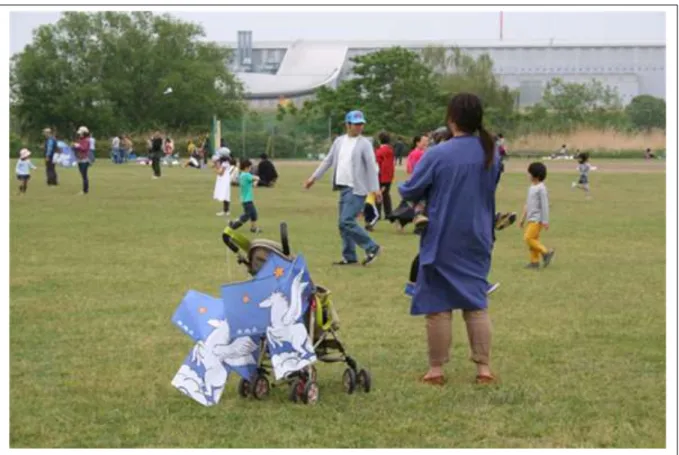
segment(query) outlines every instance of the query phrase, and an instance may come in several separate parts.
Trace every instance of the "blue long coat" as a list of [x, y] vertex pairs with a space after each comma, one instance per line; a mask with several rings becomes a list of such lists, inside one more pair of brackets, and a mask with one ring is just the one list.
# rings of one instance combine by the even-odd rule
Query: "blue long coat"
[[429, 225], [420, 242], [420, 264], [411, 307], [411, 314], [415, 315], [435, 313], [455, 309], [467, 309], [474, 310], [487, 308], [487, 278], [490, 268], [493, 237], [495, 206], [495, 192], [500, 173], [500, 160], [496, 152], [492, 166], [486, 170], [484, 163], [484, 152], [478, 136], [462, 136], [451, 139], [428, 150], [417, 165], [410, 180], [399, 186], [399, 191], [404, 199], [412, 201], [426, 200]]

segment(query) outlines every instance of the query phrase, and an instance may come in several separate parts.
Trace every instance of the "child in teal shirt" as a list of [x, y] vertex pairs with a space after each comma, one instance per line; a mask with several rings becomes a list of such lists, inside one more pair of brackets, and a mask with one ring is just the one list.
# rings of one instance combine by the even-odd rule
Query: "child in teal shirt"
[[256, 223], [258, 219], [257, 211], [253, 199], [253, 190], [254, 184], [258, 182], [259, 178], [257, 176], [253, 176], [250, 172], [253, 163], [248, 159], [243, 159], [240, 164], [241, 173], [239, 177], [240, 197], [244, 212], [237, 220], [233, 221], [229, 224], [232, 229], [237, 229], [249, 220], [251, 221], [251, 227], [250, 232], [257, 233], [261, 232]]

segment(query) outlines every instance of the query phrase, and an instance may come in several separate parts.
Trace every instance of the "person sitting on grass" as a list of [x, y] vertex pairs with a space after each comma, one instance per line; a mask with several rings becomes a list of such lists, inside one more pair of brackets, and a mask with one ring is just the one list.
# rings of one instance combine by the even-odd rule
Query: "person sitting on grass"
[[258, 165], [258, 173], [259, 181], [257, 187], [273, 187], [278, 179], [278, 174], [276, 169], [274, 165], [268, 158], [267, 153], [262, 153], [260, 156], [260, 161]]
[[189, 160], [185, 162], [184, 167], [192, 167], [197, 169], [201, 169], [202, 153], [202, 149], [198, 149], [195, 145], [191, 139], [188, 144]]

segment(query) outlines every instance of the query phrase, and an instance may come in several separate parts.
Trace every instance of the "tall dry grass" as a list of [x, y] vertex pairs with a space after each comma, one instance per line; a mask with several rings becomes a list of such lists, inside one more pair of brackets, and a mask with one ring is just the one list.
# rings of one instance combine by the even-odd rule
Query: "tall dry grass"
[[591, 150], [595, 149], [610, 150], [643, 150], [649, 147], [653, 150], [665, 149], [666, 145], [665, 131], [659, 130], [654, 130], [648, 133], [629, 134], [611, 130], [605, 131], [589, 129], [585, 129], [566, 134], [531, 134], [513, 139], [509, 145], [509, 150], [555, 150], [565, 144], [571, 149]]

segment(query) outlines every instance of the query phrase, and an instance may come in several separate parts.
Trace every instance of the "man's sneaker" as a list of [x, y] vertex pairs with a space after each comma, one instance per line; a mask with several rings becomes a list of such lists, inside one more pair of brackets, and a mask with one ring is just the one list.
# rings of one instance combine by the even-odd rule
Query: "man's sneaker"
[[222, 211], [223, 212], [218, 212], [217, 211], [216, 216], [221, 216], [219, 217], [226, 215], [226, 213]]
[[337, 266], [354, 265], [358, 263], [358, 261], [348, 261], [345, 259], [340, 260], [342, 261], [337, 261], [332, 264], [333, 265]]
[[372, 252], [368, 252], [365, 259], [362, 263], [363, 267], [369, 264], [375, 260], [379, 254], [381, 249], [381, 247], [377, 246]]
[[500, 282], [492, 284], [489, 283], [489, 287], [487, 291], [487, 295], [490, 295], [500, 287]]
[[262, 232], [261, 228], [251, 228], [250, 231], [252, 233], [260, 233]]
[[550, 263], [553, 258], [555, 252], [554, 248], [547, 253], [543, 255], [543, 267], [547, 267]]
[[526, 268], [524, 269], [532, 269], [536, 270], [539, 269], [540, 266], [539, 263], [530, 263], [524, 267]]

